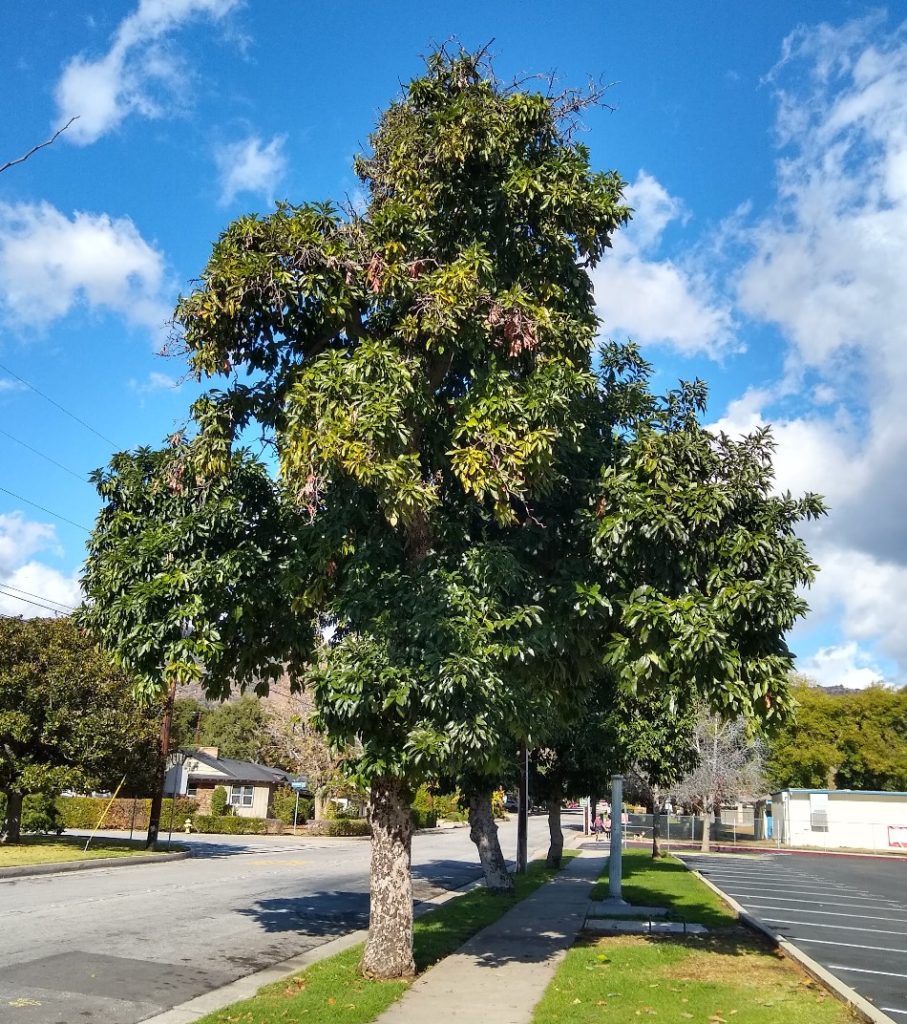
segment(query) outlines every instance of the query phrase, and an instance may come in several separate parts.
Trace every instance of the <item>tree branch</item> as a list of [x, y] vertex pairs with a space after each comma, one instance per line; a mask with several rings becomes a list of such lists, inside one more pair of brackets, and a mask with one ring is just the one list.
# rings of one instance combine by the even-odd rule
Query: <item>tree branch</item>
[[23, 155], [18, 158], [8, 161], [0, 167], [0, 173], [15, 165], [23, 163], [39, 150], [53, 144], [56, 140], [75, 120], [79, 119], [79, 115], [75, 115], [69, 119], [69, 121], [55, 132], [49, 139], [35, 146]]

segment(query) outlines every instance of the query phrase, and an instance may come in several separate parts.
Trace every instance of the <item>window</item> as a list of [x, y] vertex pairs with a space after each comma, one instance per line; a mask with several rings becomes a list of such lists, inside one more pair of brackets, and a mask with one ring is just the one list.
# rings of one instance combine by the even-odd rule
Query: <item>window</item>
[[198, 785], [196, 781], [189, 780], [187, 783], [186, 793], [186, 797], [194, 799], [197, 797], [197, 793]]
[[231, 787], [231, 793], [230, 802], [232, 806], [252, 807], [253, 802], [254, 787], [251, 785], [239, 786], [235, 785]]

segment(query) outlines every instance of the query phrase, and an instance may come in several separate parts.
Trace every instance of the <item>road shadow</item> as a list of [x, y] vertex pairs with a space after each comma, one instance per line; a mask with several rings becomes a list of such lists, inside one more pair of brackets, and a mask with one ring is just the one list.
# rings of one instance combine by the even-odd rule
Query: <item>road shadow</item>
[[255, 921], [265, 932], [275, 934], [290, 932], [316, 936], [338, 935], [351, 930], [367, 927], [369, 914], [369, 894], [362, 892], [334, 890], [313, 893], [293, 898], [277, 898], [260, 900], [248, 908], [240, 909], [238, 913]]

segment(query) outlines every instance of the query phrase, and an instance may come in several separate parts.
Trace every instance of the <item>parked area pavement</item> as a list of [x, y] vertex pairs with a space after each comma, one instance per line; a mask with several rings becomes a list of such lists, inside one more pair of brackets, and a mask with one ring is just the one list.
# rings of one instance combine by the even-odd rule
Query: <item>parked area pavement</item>
[[528, 1024], [563, 955], [572, 946], [585, 921], [590, 893], [608, 857], [584, 851], [554, 878], [417, 979], [398, 1001], [378, 1019], [377, 1024], [425, 1024], [432, 1021], [487, 1022], [498, 1024]]
[[776, 854], [743, 856], [734, 854], [692, 855], [677, 853], [691, 868], [695, 869], [776, 934], [783, 937], [896, 1021], [907, 1021], [907, 864], [896, 860], [818, 855]]
[[[192, 836], [193, 855], [189, 860], [141, 865], [125, 870], [107, 869], [0, 881], [0, 1023], [11, 1019], [22, 1024], [133, 1024], [182, 1002], [367, 925], [370, 846], [368, 840], [249, 836]], [[415, 899], [422, 900], [466, 884], [480, 875], [476, 852], [465, 828], [416, 835], [412, 844]], [[530, 850], [547, 843], [547, 818], [531, 817]], [[516, 850], [516, 819], [501, 824], [500, 835], [505, 854]]]

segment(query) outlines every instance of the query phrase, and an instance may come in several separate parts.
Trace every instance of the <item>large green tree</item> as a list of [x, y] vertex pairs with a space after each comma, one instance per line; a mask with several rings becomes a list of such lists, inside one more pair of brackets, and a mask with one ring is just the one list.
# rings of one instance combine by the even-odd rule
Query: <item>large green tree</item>
[[[153, 691], [174, 680], [199, 679], [213, 696], [236, 684], [263, 690], [284, 666], [294, 684], [307, 675], [322, 731], [351, 752], [346, 770], [369, 791], [372, 844], [371, 921], [362, 970], [385, 978], [413, 973], [409, 793], [422, 779], [472, 770], [481, 778], [513, 740], [530, 737], [548, 715], [579, 704], [588, 687], [698, 692], [719, 707], [764, 718], [784, 709], [790, 658], [782, 634], [805, 608], [795, 592], [813, 571], [793, 528], [819, 504], [771, 497], [770, 443], [764, 434], [739, 444], [712, 436], [699, 425], [705, 390], [697, 383], [659, 400], [649, 393], [647, 367], [632, 347], [594, 349], [598, 325], [590, 273], [629, 214], [618, 174], [592, 170], [588, 150], [573, 138], [573, 117], [584, 101], [573, 93], [556, 98], [500, 85], [474, 54], [439, 52], [383, 116], [357, 169], [368, 200], [362, 213], [323, 203], [281, 207], [268, 217], [241, 217], [217, 240], [198, 287], [178, 304], [176, 318], [191, 366], [200, 378], [222, 378], [192, 409], [197, 434], [162, 451], [118, 456], [97, 481], [104, 501], [83, 579], [92, 602], [85, 617], [143, 686]], [[259, 435], [280, 468], [276, 483], [239, 447]]]
[[832, 693], [800, 677], [792, 689], [797, 706], [794, 718], [769, 739], [766, 773], [773, 789], [792, 787], [885, 790], [907, 790], [907, 690], [875, 685], [862, 690], [843, 693]]
[[136, 787], [153, 772], [160, 707], [140, 704], [133, 698], [131, 682], [115, 669], [110, 659], [68, 619], [24, 619], [4, 617], [0, 619], [0, 790], [6, 795], [6, 819], [2, 829], [7, 843], [19, 842], [23, 797], [30, 793], [54, 793], [65, 787], [92, 788], [115, 787], [124, 777]]

